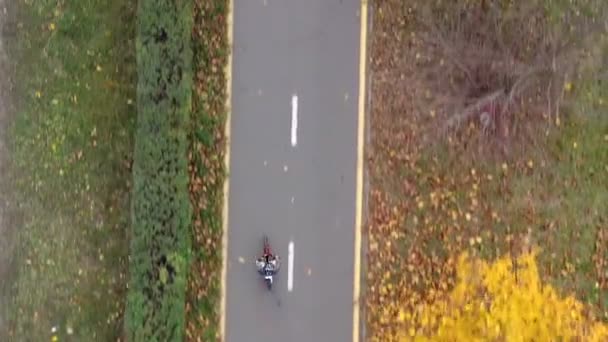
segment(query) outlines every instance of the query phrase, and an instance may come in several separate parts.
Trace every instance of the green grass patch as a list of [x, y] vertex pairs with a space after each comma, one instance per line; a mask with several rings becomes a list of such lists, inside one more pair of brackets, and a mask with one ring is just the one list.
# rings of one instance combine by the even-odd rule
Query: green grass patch
[[15, 65], [17, 109], [10, 132], [11, 171], [9, 177], [15, 187], [20, 221], [18, 232], [18, 254], [15, 259], [14, 272], [9, 280], [12, 285], [10, 328], [13, 341], [44, 341], [50, 339], [52, 327], [57, 327], [60, 341], [114, 341], [122, 335], [128, 245], [126, 241], [129, 224], [129, 169], [135, 113], [134, 101], [135, 89], [134, 1], [98, 0], [63, 1], [49, 0], [16, 0], [19, 14], [15, 40], [11, 42], [11, 58]]
[[195, 76], [194, 82], [192, 127], [190, 137], [190, 194], [194, 209], [192, 230], [193, 256], [188, 282], [187, 311], [187, 341], [210, 341], [219, 339], [219, 304], [221, 288], [222, 246], [222, 224], [223, 188], [225, 176], [225, 167], [224, 163], [225, 147], [224, 129], [225, 125], [226, 77], [224, 73], [228, 55], [227, 24], [226, 20], [229, 8], [227, 0], [215, 0], [209, 1], [195, 0], [193, 40]]
[[137, 15], [137, 65], [138, 75], [137, 106], [138, 110], [133, 169], [132, 232], [131, 236], [129, 289], [126, 314], [126, 327], [130, 341], [180, 341], [184, 339], [185, 325], [185, 295], [189, 261], [191, 212], [188, 190], [187, 138], [191, 107], [192, 75], [192, 55], [190, 43], [192, 28], [192, 8], [189, 2], [177, 2], [165, 0], [141, 0], [139, 4]]
[[535, 175], [517, 180], [514, 197], [523, 196], [530, 191], [532, 208], [536, 210], [540, 219], [544, 224], [532, 225], [533, 237], [544, 250], [540, 257], [543, 274], [556, 285], [568, 292], [575, 292], [580, 299], [600, 309], [600, 316], [608, 320], [608, 284], [605, 272], [608, 261], [608, 235], [608, 213], [605, 208], [608, 201], [608, 116], [601, 117], [585, 116], [574, 117], [563, 130], [561, 136], [549, 146], [556, 162]]

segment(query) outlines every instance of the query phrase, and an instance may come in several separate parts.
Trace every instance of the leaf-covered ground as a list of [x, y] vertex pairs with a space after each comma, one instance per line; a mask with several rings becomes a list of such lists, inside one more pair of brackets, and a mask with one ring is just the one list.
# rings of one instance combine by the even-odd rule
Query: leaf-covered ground
[[539, 131], [534, 144], [514, 142], [508, 157], [493, 153], [483, 143], [478, 127], [470, 124], [458, 139], [451, 140], [432, 135], [437, 131], [430, 128], [437, 119], [431, 109], [412, 106], [414, 96], [435, 96], [415, 82], [416, 62], [420, 57], [415, 38], [417, 28], [411, 26], [414, 1], [388, 0], [374, 2], [370, 74], [372, 79], [371, 138], [368, 154], [370, 177], [369, 210], [367, 232], [368, 268], [366, 297], [368, 336], [371, 341], [388, 341], [400, 327], [398, 311], [442, 296], [453, 287], [456, 257], [463, 250], [492, 260], [510, 253], [516, 255], [535, 246], [540, 247], [539, 268], [543, 280], [548, 281], [564, 293], [573, 293], [592, 308], [591, 314], [608, 320], [608, 214], [605, 204], [608, 200], [608, 86], [589, 82], [582, 76], [565, 85], [565, 95], [575, 100], [574, 108], [557, 120], [550, 118]]
[[195, 0], [193, 40], [195, 80], [194, 84], [190, 161], [190, 190], [193, 209], [192, 239], [193, 243], [193, 260], [188, 282], [187, 307], [187, 341], [210, 341], [219, 340], [219, 302], [221, 293], [222, 241], [222, 223], [223, 189], [225, 174], [224, 156], [225, 152], [225, 139], [224, 132], [226, 109], [226, 80], [225, 69], [228, 54], [227, 19], [229, 0]]
[[440, 299], [413, 311], [404, 311], [399, 313], [399, 318], [404, 324], [399, 341], [433, 342], [470, 341], [565, 341], [582, 340], [590, 342], [602, 342], [608, 340], [608, 325], [589, 318], [585, 311], [585, 306], [571, 295], [565, 296], [558, 294], [552, 286], [543, 283], [539, 275], [534, 251], [522, 253], [516, 259], [507, 254], [491, 263], [470, 257], [464, 252], [457, 260], [457, 282], [449, 294]]

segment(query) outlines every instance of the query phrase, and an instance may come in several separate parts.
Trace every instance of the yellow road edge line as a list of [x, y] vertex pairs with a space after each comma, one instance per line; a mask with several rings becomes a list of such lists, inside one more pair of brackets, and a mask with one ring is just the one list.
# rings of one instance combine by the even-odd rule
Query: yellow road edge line
[[361, 240], [362, 218], [363, 191], [364, 159], [365, 127], [365, 110], [366, 88], [367, 25], [368, 7], [368, 0], [362, 0], [360, 14], [360, 42], [359, 81], [357, 149], [356, 180], [356, 200], [355, 223], [354, 277], [353, 302], [353, 342], [359, 342], [360, 336], [360, 306], [359, 302], [360, 298], [361, 270]]
[[225, 152], [224, 161], [226, 174], [225, 175], [223, 190], [222, 225], [222, 263], [220, 309], [220, 335], [221, 341], [225, 341], [226, 313], [227, 272], [228, 256], [227, 247], [228, 249], [228, 211], [229, 207], [230, 159], [231, 142], [230, 141], [232, 106], [231, 108], [232, 90], [232, 68], [233, 46], [233, 22], [234, 0], [229, 0], [229, 6], [227, 16], [228, 59], [225, 66], [226, 88], [226, 101], [225, 105], [226, 111], [226, 117], [224, 130], [225, 138]]

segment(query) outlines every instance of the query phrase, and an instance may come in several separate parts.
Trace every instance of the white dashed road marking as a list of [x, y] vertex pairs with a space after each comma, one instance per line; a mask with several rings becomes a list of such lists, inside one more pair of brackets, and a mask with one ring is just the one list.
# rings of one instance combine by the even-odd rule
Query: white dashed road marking
[[290, 241], [289, 245], [288, 256], [288, 292], [292, 292], [293, 288], [293, 275], [294, 255], [294, 242]]
[[294, 147], [297, 145], [297, 138], [298, 116], [298, 96], [294, 94], [292, 97], [292, 106], [291, 127], [291, 146]]

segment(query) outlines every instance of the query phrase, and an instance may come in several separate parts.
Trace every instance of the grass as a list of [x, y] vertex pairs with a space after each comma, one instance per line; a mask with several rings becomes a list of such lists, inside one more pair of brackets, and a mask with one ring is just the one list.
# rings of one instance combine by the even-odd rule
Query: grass
[[194, 209], [192, 230], [193, 252], [191, 269], [188, 282], [187, 309], [187, 341], [210, 341], [219, 339], [219, 302], [221, 293], [222, 233], [223, 186], [225, 177], [224, 157], [225, 153], [225, 140], [224, 131], [226, 115], [226, 76], [224, 72], [229, 52], [227, 30], [228, 0], [214, 0], [210, 1], [196, 0], [193, 41], [195, 78], [193, 97], [192, 129], [190, 139], [190, 187], [191, 199]]
[[128, 250], [130, 157], [133, 145], [133, 133], [136, 110], [133, 105], [135, 94], [134, 23], [135, 1], [95, 0], [64, 1], [46, 0], [18, 0], [19, 24], [11, 58], [16, 64], [16, 92], [18, 108], [10, 134], [13, 160], [10, 177], [17, 190], [17, 201], [22, 219], [18, 237], [19, 249], [13, 279], [11, 334], [13, 339], [23, 341], [41, 341], [50, 339], [52, 327], [57, 327], [60, 341], [109, 341], [121, 338], [126, 286], [126, 273]]
[[[11, 333], [13, 339], [35, 341], [49, 339], [55, 326], [59, 340], [78, 341], [108, 341], [122, 338], [130, 219], [130, 166], [136, 117], [135, 98], [135, 1], [129, 2], [91, 0], [60, 2], [49, 0], [34, 1], [20, 0], [17, 5], [20, 15], [12, 57], [16, 65], [18, 111], [11, 129], [11, 152], [14, 157], [10, 177], [15, 187], [19, 214], [23, 218], [19, 231], [19, 249], [12, 278]], [[193, 216], [193, 259], [187, 297], [187, 340], [213, 340], [218, 334], [221, 257], [221, 213], [224, 172], [225, 67], [228, 52], [226, 30], [227, 0], [195, 1], [195, 28], [193, 38], [196, 71], [190, 143], [191, 199], [196, 209]]]
[[544, 280], [557, 287], [562, 294], [572, 293], [589, 307], [596, 318], [608, 320], [608, 216], [604, 206], [608, 199], [608, 121], [606, 101], [608, 85], [590, 82], [586, 74], [573, 79], [574, 89], [566, 96], [572, 104], [563, 111], [559, 125], [552, 119], [546, 123], [534, 145], [514, 144], [510, 158], [502, 158], [480, 154], [475, 146], [465, 146], [462, 141], [481, 141], [476, 127], [470, 126], [463, 139], [443, 144], [428, 144], [423, 120], [430, 120], [410, 106], [408, 99], [415, 85], [408, 84], [407, 72], [401, 69], [416, 55], [415, 45], [408, 45], [411, 29], [407, 2], [387, 1], [375, 5], [372, 38], [371, 67], [372, 79], [371, 140], [369, 148], [370, 192], [368, 235], [367, 322], [369, 340], [387, 340], [399, 329], [398, 310], [433, 300], [454, 285], [455, 257], [464, 250], [491, 260], [509, 254], [515, 255], [534, 246], [540, 247], [539, 270]]

